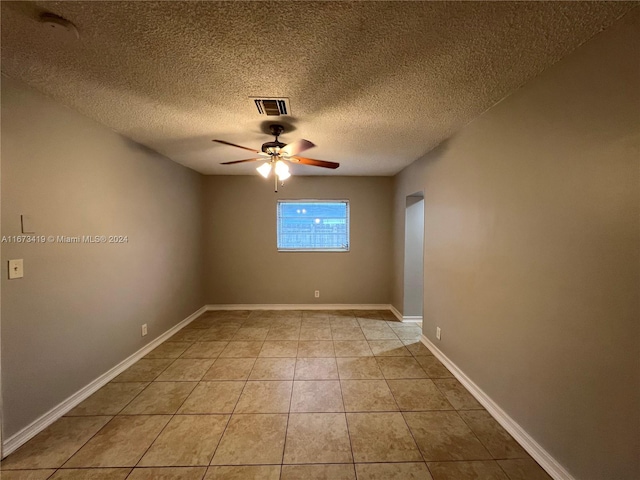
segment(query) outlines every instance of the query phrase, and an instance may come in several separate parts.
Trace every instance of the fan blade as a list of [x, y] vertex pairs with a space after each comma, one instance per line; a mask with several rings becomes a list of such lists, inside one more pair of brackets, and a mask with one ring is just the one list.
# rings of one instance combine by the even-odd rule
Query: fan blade
[[257, 150], [247, 147], [242, 146], [235, 144], [222, 140], [214, 140], [216, 139], [212, 140], [212, 141], [226, 145], [235, 147], [250, 151], [255, 153], [259, 153], [258, 150]]
[[327, 161], [312, 159], [301, 157], [291, 157], [290, 160], [291, 161], [298, 163], [326, 168], [335, 169], [341, 165], [339, 163]]
[[221, 163], [221, 165], [229, 165], [233, 164], [249, 162], [261, 161], [265, 160], [262, 158], [255, 158], [251, 159], [248, 159], [235, 161], [225, 162]]
[[280, 150], [280, 154], [287, 156], [292, 156], [296, 155], [301, 152], [310, 149], [316, 145], [306, 139], [302, 139], [289, 144], [288, 144]]

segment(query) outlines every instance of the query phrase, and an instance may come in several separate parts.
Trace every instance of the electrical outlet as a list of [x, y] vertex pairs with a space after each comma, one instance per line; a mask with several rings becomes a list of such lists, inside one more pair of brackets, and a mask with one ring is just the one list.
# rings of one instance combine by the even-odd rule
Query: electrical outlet
[[441, 340], [441, 329], [442, 328], [438, 327], [436, 329], [436, 338], [439, 340]]
[[147, 335], [148, 331], [147, 330], [147, 324], [143, 324], [141, 327], [141, 334], [143, 337]]
[[315, 290], [314, 294], [315, 298], [319, 298], [320, 297], [320, 293], [319, 290]]
[[8, 265], [8, 269], [9, 279], [14, 279], [23, 278], [24, 274], [23, 259], [17, 259], [15, 260], [9, 260]]

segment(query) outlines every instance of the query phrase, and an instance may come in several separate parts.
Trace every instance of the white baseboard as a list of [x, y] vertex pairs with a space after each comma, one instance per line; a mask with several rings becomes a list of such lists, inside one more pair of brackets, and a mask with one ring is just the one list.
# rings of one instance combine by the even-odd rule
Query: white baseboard
[[459, 367], [455, 364], [426, 337], [422, 334], [421, 341], [445, 366], [494, 418], [540, 465], [554, 480], [576, 480], [573, 476], [541, 446], [511, 417], [479, 387], [462, 372]]
[[402, 316], [404, 315], [398, 311], [393, 305], [388, 305], [388, 307], [396, 317], [396, 318], [402, 322], [407, 323], [420, 323], [424, 320], [422, 316]]
[[210, 304], [205, 307], [207, 311], [224, 310], [384, 310], [393, 309], [392, 305], [386, 304]]
[[206, 311], [206, 306], [201, 308], [124, 360], [97, 378], [25, 427], [4, 441], [2, 445], [2, 452], [3, 458], [10, 454], [87, 398], [159, 345]]
[[403, 316], [393, 305], [389, 305], [389, 307], [391, 311], [396, 317], [399, 321], [403, 321]]

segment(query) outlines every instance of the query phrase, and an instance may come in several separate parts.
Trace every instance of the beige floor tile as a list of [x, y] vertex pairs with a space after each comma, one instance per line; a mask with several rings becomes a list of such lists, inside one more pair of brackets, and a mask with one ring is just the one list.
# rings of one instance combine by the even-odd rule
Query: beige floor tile
[[229, 422], [213, 458], [212, 465], [242, 465], [281, 464], [284, 447], [288, 414], [256, 414], [242, 415], [234, 414]]
[[332, 336], [333, 340], [355, 340], [364, 341], [365, 339], [363, 332], [359, 326], [353, 326], [331, 325]]
[[214, 341], [210, 342], [197, 342], [191, 345], [181, 356], [181, 358], [196, 359], [202, 359], [217, 358], [228, 344], [228, 341]]
[[355, 462], [416, 462], [423, 460], [401, 413], [347, 413], [347, 420]]
[[253, 367], [256, 360], [255, 358], [217, 358], [211, 368], [207, 371], [201, 381], [222, 380], [246, 380], [248, 377]]
[[396, 316], [391, 310], [383, 310], [381, 311], [380, 312], [380, 316], [387, 321], [392, 321], [397, 322], [401, 321]]
[[300, 327], [296, 326], [286, 326], [284, 327], [276, 327], [270, 328], [269, 332], [266, 338], [267, 341], [278, 340], [298, 340], [300, 335]]
[[206, 470], [206, 467], [165, 467], [163, 468], [135, 468], [127, 479], [128, 480], [201, 480]]
[[375, 356], [411, 356], [411, 353], [406, 348], [401, 341], [396, 339], [397, 340], [369, 340], [369, 344], [372, 351]]
[[271, 319], [269, 326], [270, 330], [278, 328], [300, 328], [302, 321], [302, 319], [286, 318], [278, 318], [276, 319]]
[[318, 318], [303, 318], [301, 322], [301, 327], [317, 327], [330, 326], [330, 317], [320, 317]]
[[[50, 480], [125, 480], [131, 471], [131, 468], [97, 468], [95, 469], [60, 469], [52, 476]], [[4, 476], [1, 476], [2, 480], [6, 480]]]
[[387, 382], [393, 394], [398, 405], [402, 411], [418, 411], [441, 410], [453, 410], [453, 407], [430, 379], [410, 379], [408, 380], [388, 380]]
[[422, 331], [421, 327], [404, 325], [405, 324], [400, 324], [402, 325], [396, 326], [392, 325], [391, 327], [395, 334], [401, 339], [412, 340], [416, 340], [420, 338]]
[[401, 339], [402, 342], [412, 355], [417, 356], [432, 356], [432, 352], [422, 343], [418, 339], [418, 341], [403, 339]]
[[414, 357], [377, 357], [376, 360], [386, 379], [409, 379], [426, 378], [427, 376], [425, 372]]
[[398, 340], [398, 336], [396, 334], [391, 328], [386, 325], [382, 326], [370, 327], [361, 326], [364, 335], [367, 340]]
[[170, 359], [141, 359], [133, 365], [113, 379], [112, 382], [150, 382], [156, 379], [174, 360]]
[[293, 380], [296, 362], [296, 358], [258, 358], [255, 363], [248, 380]]
[[179, 358], [172, 363], [164, 372], [157, 377], [156, 381], [164, 382], [165, 381], [198, 381], [202, 379], [205, 374], [214, 363], [214, 359], [185, 359]]
[[298, 358], [296, 362], [295, 373], [295, 380], [330, 380], [339, 378], [338, 374], [337, 365], [335, 358]]
[[287, 413], [289, 409], [293, 381], [248, 381], [245, 386], [234, 411], [236, 413]]
[[374, 356], [367, 342], [362, 340], [336, 340], [334, 343], [336, 357], [359, 357]]
[[200, 382], [192, 392], [180, 408], [178, 413], [183, 414], [228, 414], [232, 413], [244, 387], [245, 381], [222, 381], [218, 382]]
[[377, 310], [355, 310], [354, 313], [357, 318], [359, 322], [364, 323], [368, 322], [385, 323], [381, 311]]
[[233, 319], [237, 321], [248, 318], [254, 310], [217, 310], [215, 311], [209, 311], [204, 314], [209, 317], [218, 319], [222, 319], [226, 320]]
[[262, 312], [262, 316], [269, 318], [280, 319], [301, 319], [303, 312], [302, 310], [266, 310]]
[[300, 340], [314, 340], [318, 341], [323, 340], [327, 341], [332, 339], [331, 329], [329, 325], [306, 325], [301, 327], [300, 334]]
[[229, 415], [176, 415], [171, 420], [140, 461], [137, 466], [186, 466], [209, 465], [219, 441], [230, 417]]
[[183, 328], [198, 329], [207, 329], [212, 327], [217, 324], [219, 320], [214, 318], [202, 315], [198, 318], [194, 320], [185, 327]]
[[366, 318], [357, 318], [358, 323], [361, 328], [366, 328], [373, 329], [387, 327], [387, 322], [380, 319]]
[[197, 384], [196, 382], [153, 382], [128, 405], [121, 413], [122, 415], [159, 414], [174, 414], [193, 390]]
[[384, 379], [383, 375], [374, 357], [361, 357], [357, 358], [337, 358], [336, 360], [338, 367], [339, 376], [341, 380], [356, 379]]
[[93, 417], [63, 417], [55, 422], [2, 461], [1, 466], [2, 470], [7, 469], [33, 469], [58, 468], [74, 454], [112, 418], [108, 416], [97, 416]]
[[453, 378], [451, 379], [433, 379], [434, 383], [456, 410], [471, 410], [484, 409], [479, 403], [465, 388], [458, 380]]
[[233, 341], [228, 344], [220, 355], [220, 358], [239, 358], [244, 357], [249, 358], [258, 357], [261, 349], [264, 342], [256, 341]]
[[433, 480], [425, 463], [423, 462], [415, 463], [383, 463], [361, 464], [356, 464], [357, 476], [358, 480]]
[[455, 411], [441, 411], [437, 412], [408, 412], [403, 414], [406, 421], [426, 461], [475, 460], [491, 459], [491, 456], [466, 424]]
[[298, 357], [304, 358], [319, 357], [335, 357], [335, 353], [333, 343], [332, 341], [300, 341], [298, 347]]
[[122, 383], [109, 383], [96, 392], [66, 414], [66, 416], [114, 415], [118, 414], [128, 403], [147, 387], [148, 383], [144, 382], [124, 382]]
[[235, 341], [263, 341], [265, 340], [269, 330], [269, 327], [249, 327], [243, 326], [237, 331], [232, 340]]
[[499, 459], [520, 458], [528, 458], [528, 454], [524, 450], [498, 423], [486, 410], [472, 410], [468, 411], [461, 411], [458, 413], [480, 440], [487, 450], [492, 454], [493, 458]]
[[144, 358], [162, 358], [173, 359], [177, 358], [191, 346], [191, 342], [166, 341], [147, 354]]
[[351, 412], [384, 411], [398, 411], [398, 407], [390, 390], [385, 380], [342, 380], [341, 383], [345, 407], [346, 411]]
[[428, 463], [428, 466], [433, 476], [434, 480], [509, 480], [508, 478], [495, 461], [466, 461], [464, 462], [456, 462]]
[[344, 412], [340, 382], [336, 380], [314, 381], [295, 381], [293, 385], [293, 390], [291, 404], [291, 412]]
[[265, 465], [261, 466], [210, 466], [204, 480], [280, 480], [280, 475], [281, 467], [278, 465]]
[[346, 314], [338, 314], [330, 316], [330, 327], [360, 327], [356, 317], [352, 315]]
[[431, 356], [417, 356], [415, 357], [418, 362], [427, 373], [428, 377], [433, 379], [438, 378], [453, 378], [453, 376], [445, 366], [434, 356], [430, 355]]
[[49, 479], [51, 475], [56, 471], [51, 469], [41, 470], [25, 470], [3, 471], [0, 474], [0, 478], [3, 480], [45, 480]]
[[329, 319], [331, 312], [327, 310], [303, 310], [302, 313], [302, 318], [305, 319]]
[[510, 480], [553, 480], [532, 458], [527, 458], [525, 459], [514, 459], [498, 460], [497, 462], [506, 473]]
[[239, 326], [221, 326], [213, 327], [202, 334], [199, 338], [193, 341], [205, 342], [216, 341], [230, 341], [234, 337], [236, 333], [239, 329]]
[[291, 413], [289, 417], [283, 463], [288, 464], [321, 463], [348, 463], [353, 461], [346, 421], [344, 413]]
[[269, 329], [274, 326], [273, 323], [274, 320], [271, 318], [259, 318], [249, 318], [243, 325], [243, 327], [248, 328], [265, 328]]
[[201, 329], [182, 329], [172, 336], [168, 341], [171, 342], [194, 342], [199, 340], [206, 331], [207, 330]]
[[65, 468], [90, 467], [130, 467], [135, 466], [151, 444], [172, 417], [168, 415], [137, 415], [129, 416], [115, 417], [103, 428], [64, 465]]
[[292, 340], [279, 340], [277, 341], [265, 341], [259, 354], [259, 357], [290, 357], [295, 358], [297, 355], [298, 341]]
[[356, 478], [353, 464], [327, 464], [323, 465], [283, 465], [280, 480], [356, 480]]

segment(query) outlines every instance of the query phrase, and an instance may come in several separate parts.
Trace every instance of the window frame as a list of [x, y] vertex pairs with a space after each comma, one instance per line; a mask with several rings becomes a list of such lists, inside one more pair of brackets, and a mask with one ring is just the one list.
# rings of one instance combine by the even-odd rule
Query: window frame
[[[294, 253], [298, 252], [307, 253], [312, 253], [316, 252], [323, 253], [349, 253], [351, 248], [350, 209], [351, 211], [350, 202], [348, 199], [278, 199], [276, 202], [276, 246], [278, 253]], [[344, 203], [346, 206], [346, 227], [347, 243], [346, 248], [284, 248], [280, 246], [280, 228], [281, 224], [280, 217], [280, 204], [284, 203]]]

